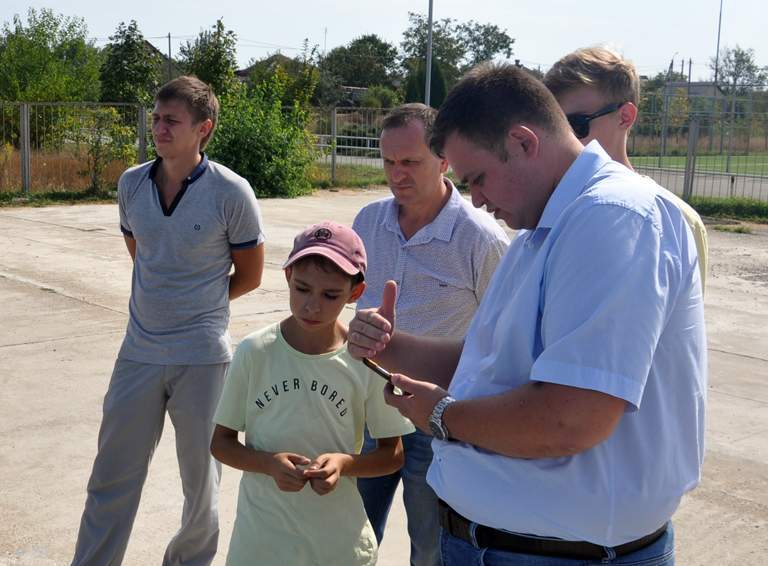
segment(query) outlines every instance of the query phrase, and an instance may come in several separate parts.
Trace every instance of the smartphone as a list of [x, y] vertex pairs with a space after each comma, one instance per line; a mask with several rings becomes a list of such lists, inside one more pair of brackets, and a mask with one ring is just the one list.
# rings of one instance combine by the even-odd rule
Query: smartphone
[[377, 364], [371, 360], [367, 358], [362, 358], [362, 362], [371, 370], [391, 383], [392, 374], [388, 371]]

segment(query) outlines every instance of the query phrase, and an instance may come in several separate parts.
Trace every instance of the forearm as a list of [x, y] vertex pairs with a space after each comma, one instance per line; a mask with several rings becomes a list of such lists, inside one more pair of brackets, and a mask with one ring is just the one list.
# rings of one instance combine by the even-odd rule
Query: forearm
[[345, 462], [342, 471], [342, 475], [354, 477], [376, 477], [390, 474], [395, 472], [403, 466], [404, 462], [404, 454], [401, 441], [397, 437], [397, 443], [390, 445], [384, 445], [380, 442], [376, 449], [368, 453], [355, 455], [351, 454], [346, 454]]
[[404, 374], [413, 378], [433, 383], [443, 388], [448, 387], [458, 364], [463, 346], [463, 341], [440, 338], [417, 336], [397, 331], [386, 348], [375, 360], [390, 371]]
[[230, 276], [229, 285], [229, 299], [233, 300], [257, 288], [261, 283], [263, 273], [264, 259], [264, 245], [260, 244], [254, 247], [244, 249], [232, 250], [231, 255], [234, 271]]
[[252, 277], [247, 277], [243, 272], [235, 271], [230, 275], [229, 284], [229, 300], [231, 301], [242, 296], [259, 287], [261, 280], [260, 275], [258, 278]]
[[214, 438], [211, 447], [212, 455], [221, 463], [233, 468], [249, 472], [268, 474], [268, 465], [273, 455], [273, 453], [255, 450], [244, 445], [236, 438]]
[[575, 455], [593, 447], [609, 437], [623, 414], [625, 405], [623, 400], [595, 391], [545, 383], [532, 383], [501, 395], [458, 401], [447, 408], [443, 418], [452, 438], [510, 457], [523, 458], [549, 458]]

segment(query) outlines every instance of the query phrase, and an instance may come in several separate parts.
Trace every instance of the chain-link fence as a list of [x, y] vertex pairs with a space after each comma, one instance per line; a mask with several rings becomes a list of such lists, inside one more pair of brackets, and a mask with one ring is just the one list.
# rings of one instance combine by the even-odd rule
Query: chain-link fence
[[[148, 137], [147, 110], [136, 105], [0, 103], [0, 191], [90, 190], [115, 186], [120, 173], [127, 167], [145, 159]], [[638, 171], [650, 176], [680, 196], [743, 197], [768, 201], [768, 113], [748, 112], [736, 105], [723, 105], [719, 112], [681, 112], [671, 103], [665, 112], [641, 114], [631, 134], [628, 147], [631, 161]], [[345, 170], [380, 170], [382, 165], [379, 153], [378, 136], [382, 120], [388, 111], [384, 109], [344, 108], [312, 109], [309, 128], [319, 152], [318, 165], [326, 170], [330, 185], [343, 181]]]
[[65, 103], [18, 103], [0, 102], [0, 190], [29, 193], [59, 190], [89, 190], [97, 192], [109, 187], [114, 187], [121, 172], [146, 157], [147, 139], [147, 113], [142, 106], [127, 104]]
[[654, 178], [662, 185], [679, 195], [721, 198], [739, 197], [768, 201], [768, 114], [750, 114], [740, 116], [728, 113], [714, 114], [702, 113], [676, 119], [670, 116], [646, 114], [641, 116], [631, 133], [628, 145], [630, 160], [638, 171]]

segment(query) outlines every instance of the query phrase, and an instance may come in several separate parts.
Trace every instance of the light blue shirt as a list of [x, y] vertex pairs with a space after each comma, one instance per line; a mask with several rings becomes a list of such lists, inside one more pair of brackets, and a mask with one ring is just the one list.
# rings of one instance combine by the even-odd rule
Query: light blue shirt
[[706, 385], [706, 345], [701, 287], [695, 244], [684, 217], [663, 189], [646, 181], [610, 159], [596, 142], [592, 142], [572, 165], [551, 196], [536, 229], [520, 232], [497, 270], [469, 331], [449, 392], [459, 400], [498, 395], [535, 380], [600, 391], [627, 400], [627, 409], [609, 439], [575, 456], [544, 459], [517, 459], [494, 454], [463, 443], [433, 441], [434, 457], [427, 479], [440, 498], [474, 522], [509, 531], [614, 546], [652, 533], [672, 516], [682, 495], [699, 483], [703, 452]]
[[509, 238], [493, 217], [486, 212], [475, 208], [463, 198], [449, 180], [444, 179], [451, 192], [450, 198], [432, 222], [423, 227], [409, 239], [404, 238], [398, 219], [399, 206], [392, 196], [369, 204], [360, 211], [354, 221], [353, 227], [364, 242], [368, 259], [366, 278], [367, 287], [357, 304], [358, 309], [380, 306], [384, 284], [391, 279], [398, 283], [397, 312], [396, 328], [414, 334], [459, 338], [463, 338], [494, 271], [509, 244]]

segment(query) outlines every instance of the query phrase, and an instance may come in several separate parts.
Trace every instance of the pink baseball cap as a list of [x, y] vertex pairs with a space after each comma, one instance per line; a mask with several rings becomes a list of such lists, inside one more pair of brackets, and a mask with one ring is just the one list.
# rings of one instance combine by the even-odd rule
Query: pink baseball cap
[[293, 248], [283, 268], [287, 268], [301, 258], [311, 255], [319, 255], [327, 258], [332, 261], [343, 271], [349, 275], [365, 274], [367, 263], [364, 245], [357, 233], [349, 227], [341, 224], [329, 221], [325, 221], [308, 227], [295, 238]]

